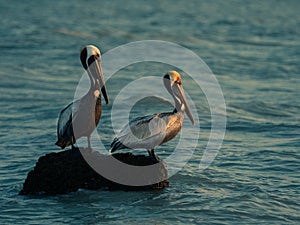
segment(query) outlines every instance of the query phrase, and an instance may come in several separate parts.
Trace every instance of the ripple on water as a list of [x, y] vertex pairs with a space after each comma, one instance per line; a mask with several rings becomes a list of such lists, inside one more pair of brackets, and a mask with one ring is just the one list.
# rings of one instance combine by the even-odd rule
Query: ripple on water
[[[299, 23], [299, 2], [244, 1], [242, 5], [236, 1], [219, 2], [194, 0], [189, 2], [154, 1], [150, 4], [141, 4], [135, 0], [129, 0], [124, 5], [113, 1], [101, 2], [76, 2], [60, 1], [55, 4], [45, 1], [32, 2], [14, 4], [14, 0], [8, 4], [0, 4], [1, 23], [0, 100], [0, 168], [0, 224], [7, 224], [96, 224], [100, 223], [151, 224], [299, 224], [299, 212], [299, 116], [300, 103], [299, 92], [299, 54], [299, 29], [295, 29]], [[111, 192], [104, 190], [92, 191], [82, 190], [66, 195], [50, 197], [40, 196], [18, 196], [27, 173], [33, 168], [38, 158], [47, 153], [60, 150], [54, 145], [56, 138], [56, 125], [58, 112], [73, 99], [76, 86], [83, 72], [78, 55], [80, 47], [86, 43], [98, 45], [103, 53], [121, 44], [144, 39], [173, 41], [189, 48], [201, 57], [210, 67], [215, 74], [223, 91], [227, 106], [227, 129], [223, 145], [214, 161], [206, 171], [199, 170], [198, 166], [207, 143], [211, 126], [209, 106], [203, 92], [183, 73], [183, 85], [197, 106], [201, 128], [199, 142], [193, 156], [181, 171], [169, 179], [171, 186], [159, 192]], [[134, 64], [117, 72], [107, 83], [107, 88], [112, 104], [119, 91], [132, 81], [149, 75], [161, 77], [166, 70], [175, 69], [170, 65], [152, 62]], [[130, 117], [169, 110], [169, 103], [152, 98], [140, 102], [133, 107]], [[114, 133], [111, 124], [111, 106], [103, 107], [103, 114], [98, 131], [102, 141], [108, 148]], [[167, 158], [178, 143], [178, 138], [158, 148], [158, 155]], [[122, 96], [125, 104], [132, 99], [128, 96]], [[116, 116], [124, 115], [124, 111], [117, 111]]]

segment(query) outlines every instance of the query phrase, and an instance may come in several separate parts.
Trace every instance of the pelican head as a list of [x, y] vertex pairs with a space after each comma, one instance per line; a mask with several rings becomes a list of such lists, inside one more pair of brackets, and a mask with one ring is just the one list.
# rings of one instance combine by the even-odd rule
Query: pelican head
[[103, 78], [103, 73], [100, 61], [101, 59], [101, 55], [100, 50], [96, 47], [92, 45], [89, 45], [82, 47], [80, 53], [80, 58], [82, 65], [87, 72], [91, 80], [91, 85], [100, 88], [104, 98], [106, 102], [106, 104], [109, 104], [109, 101], [105, 86], [104, 77]]
[[182, 86], [182, 81], [181, 77], [179, 73], [175, 71], [168, 71], [168, 72], [164, 77], [164, 84], [169, 93], [172, 95], [175, 101], [176, 109], [178, 111], [185, 111], [187, 115], [191, 121], [193, 125], [195, 125], [195, 121], [192, 114], [186, 97]]

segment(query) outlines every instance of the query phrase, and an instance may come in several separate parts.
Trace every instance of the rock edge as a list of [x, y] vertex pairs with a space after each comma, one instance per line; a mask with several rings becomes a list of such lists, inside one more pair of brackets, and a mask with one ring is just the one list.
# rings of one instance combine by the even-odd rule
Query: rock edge
[[[105, 178], [92, 169], [84, 159], [81, 153], [79, 149], [74, 149], [72, 150], [67, 150], [55, 153], [46, 154], [46, 155], [39, 158], [33, 170], [29, 172], [21, 190], [19, 194], [22, 195], [41, 195], [39, 194], [50, 195], [65, 194], [76, 191], [80, 189], [96, 190], [97, 189], [120, 190], [130, 191], [149, 190], [159, 190], [169, 186], [169, 182], [166, 180], [167, 176], [167, 170], [164, 164], [160, 168], [159, 170], [155, 171], [156, 175], [162, 177], [161, 182], [144, 186], [129, 186], [116, 183]], [[140, 166], [145, 166], [154, 164], [152, 160], [147, 156], [141, 155], [134, 155], [131, 153], [117, 153], [112, 156], [114, 157], [120, 161], [131, 165]], [[113, 157], [98, 153], [89, 149], [83, 149], [82, 151], [86, 151], [95, 157], [105, 161], [105, 157]]]

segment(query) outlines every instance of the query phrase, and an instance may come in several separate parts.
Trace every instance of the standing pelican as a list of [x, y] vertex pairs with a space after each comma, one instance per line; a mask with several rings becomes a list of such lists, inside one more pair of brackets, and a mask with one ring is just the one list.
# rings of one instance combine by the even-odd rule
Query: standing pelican
[[175, 71], [169, 71], [164, 77], [164, 86], [173, 98], [175, 103], [175, 109], [171, 112], [159, 113], [147, 116], [139, 117], [130, 121], [120, 132], [111, 144], [110, 153], [120, 149], [129, 148], [133, 149], [140, 148], [145, 148], [154, 162], [158, 162], [159, 160], [155, 153], [154, 148], [174, 138], [180, 130], [182, 126], [184, 118], [184, 113], [185, 111], [194, 126], [195, 122], [182, 87], [181, 77], [179, 73]]
[[80, 58], [82, 65], [87, 72], [90, 80], [90, 88], [88, 92], [80, 99], [76, 100], [68, 105], [60, 112], [57, 127], [57, 135], [58, 139], [55, 144], [59, 146], [63, 149], [68, 146], [72, 145], [72, 150], [74, 147], [77, 138], [78, 139], [83, 136], [87, 137], [88, 143], [88, 148], [91, 148], [90, 140], [90, 136], [96, 127], [99, 122], [102, 112], [101, 97], [100, 88], [102, 92], [107, 105], [109, 103], [108, 96], [106, 91], [101, 64], [100, 65], [101, 56], [100, 52], [98, 48], [92, 45], [87, 45], [81, 49]]

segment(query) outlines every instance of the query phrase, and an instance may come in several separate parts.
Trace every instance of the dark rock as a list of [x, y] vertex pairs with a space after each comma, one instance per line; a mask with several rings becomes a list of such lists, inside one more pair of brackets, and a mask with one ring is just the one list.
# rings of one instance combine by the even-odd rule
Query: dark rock
[[[92, 190], [104, 188], [111, 190], [125, 190], [129, 191], [131, 190], [135, 191], [140, 190], [153, 190], [162, 189], [168, 186], [169, 182], [166, 180], [167, 176], [167, 171], [164, 164], [155, 171], [156, 175], [162, 178], [160, 182], [144, 186], [130, 186], [116, 183], [105, 178], [92, 169], [83, 157], [79, 149], [73, 149], [50, 154], [40, 157], [34, 169], [28, 173], [28, 175], [19, 194], [22, 195], [31, 195], [42, 194], [49, 195], [64, 194], [77, 191], [79, 188]], [[145, 166], [154, 164], [152, 159], [147, 156], [141, 155], [134, 155], [131, 153], [116, 153], [113, 157], [124, 163], [137, 166]], [[107, 159], [112, 156], [104, 155], [97, 152], [84, 149], [85, 153], [83, 154], [92, 154], [92, 157], [100, 162]]]

